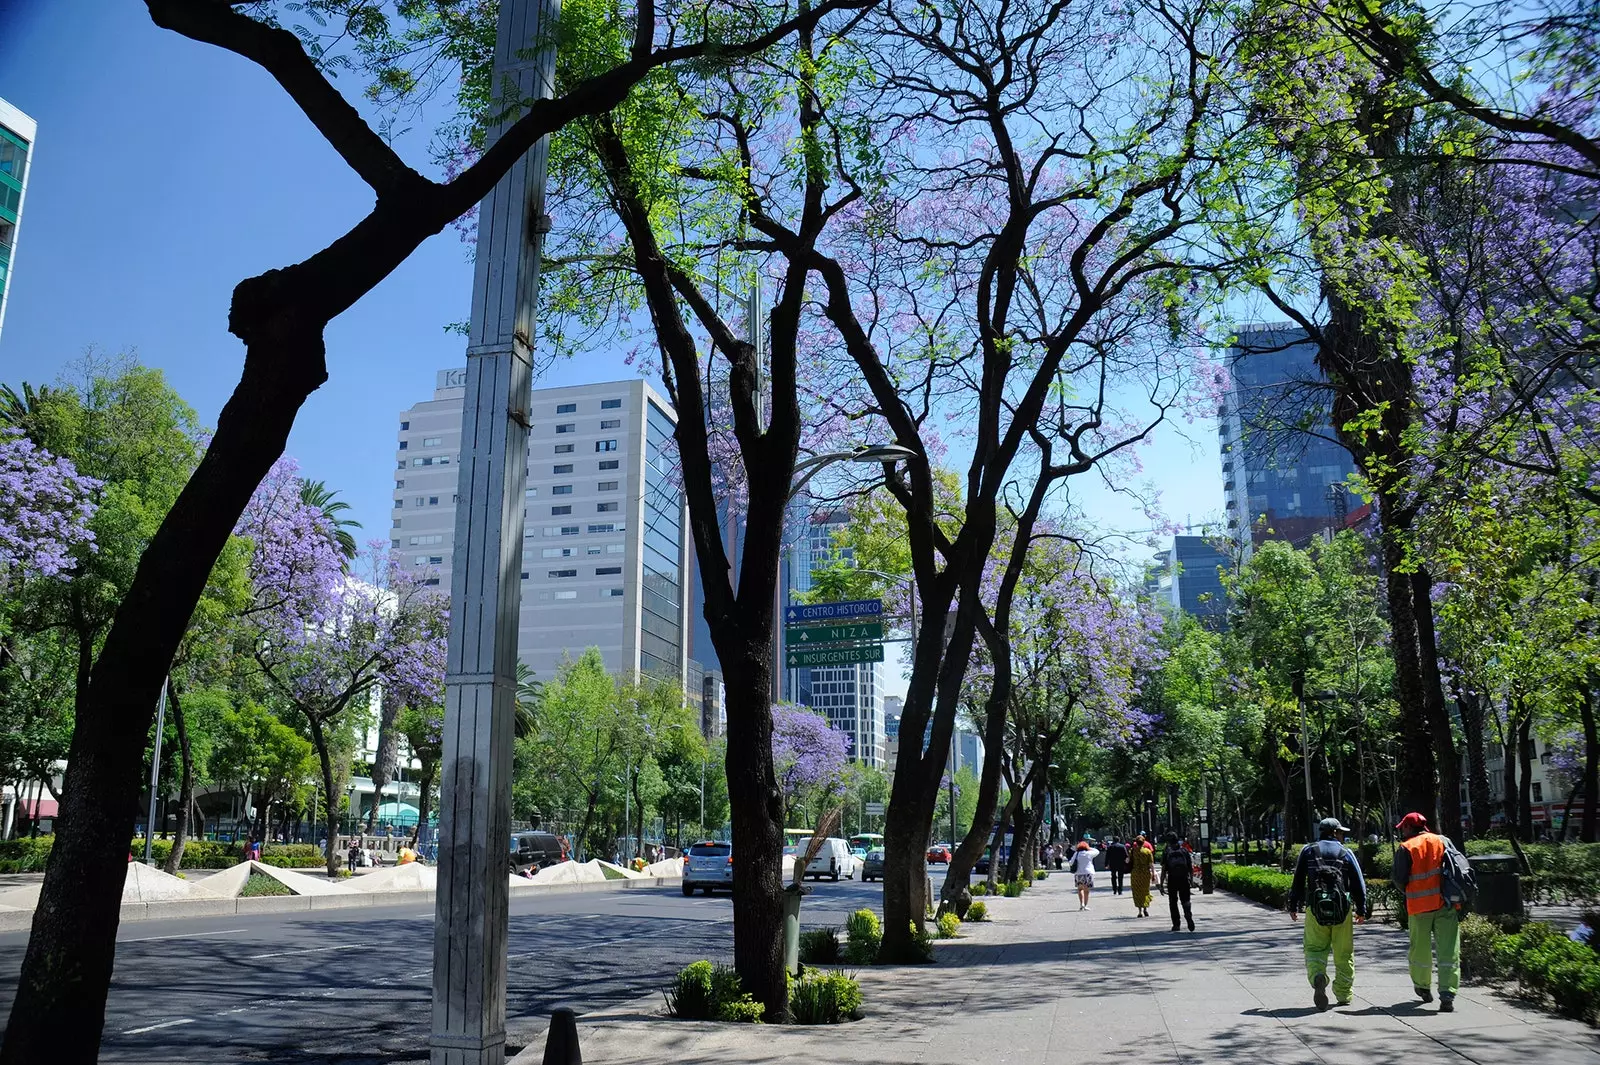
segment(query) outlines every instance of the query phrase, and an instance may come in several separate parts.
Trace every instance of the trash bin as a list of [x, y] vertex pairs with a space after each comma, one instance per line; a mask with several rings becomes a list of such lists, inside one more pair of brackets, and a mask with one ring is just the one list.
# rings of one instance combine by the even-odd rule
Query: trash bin
[[1477, 880], [1477, 896], [1473, 911], [1486, 916], [1506, 916], [1521, 917], [1523, 913], [1523, 901], [1521, 881], [1516, 858], [1512, 855], [1497, 854], [1473, 856], [1468, 859]]
[[783, 889], [782, 896], [784, 953], [785, 967], [790, 974], [797, 974], [799, 966], [798, 952], [799, 946], [799, 917], [803, 895], [809, 892], [809, 888], [803, 885], [792, 885]]

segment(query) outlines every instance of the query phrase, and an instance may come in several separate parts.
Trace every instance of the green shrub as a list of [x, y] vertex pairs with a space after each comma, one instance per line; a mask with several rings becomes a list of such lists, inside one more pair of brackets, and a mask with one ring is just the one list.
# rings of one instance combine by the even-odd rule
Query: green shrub
[[880, 921], [873, 911], [863, 908], [852, 913], [846, 923], [847, 940], [844, 951], [845, 959], [852, 964], [867, 965], [875, 963], [881, 943], [882, 932]]
[[1218, 863], [1213, 869], [1216, 886], [1277, 909], [1286, 909], [1288, 893], [1293, 879], [1291, 874], [1257, 866], [1236, 866]]
[[937, 919], [936, 926], [937, 937], [941, 939], [951, 939], [957, 936], [961, 920], [955, 913], [946, 913]]
[[840, 947], [837, 935], [837, 929], [831, 928], [806, 930], [800, 934], [798, 954], [801, 962], [807, 964], [831, 964], [837, 962], [840, 956]]
[[933, 959], [933, 942], [934, 934], [925, 926], [919, 929], [913, 920], [909, 925], [912, 949], [918, 960], [930, 963]]
[[254, 897], [285, 896], [293, 894], [289, 888], [274, 878], [260, 873], [252, 873], [248, 878], [239, 893], [239, 897]]
[[1518, 933], [1503, 936], [1494, 944], [1494, 962], [1529, 991], [1548, 998], [1561, 1013], [1594, 1022], [1600, 1009], [1600, 957], [1591, 946], [1570, 941], [1562, 932], [1547, 924], [1533, 922]]
[[702, 960], [691, 964], [680, 971], [665, 994], [668, 1011], [671, 1015], [682, 1019], [761, 1023], [765, 1008], [744, 991], [736, 972], [730, 968]]
[[970, 894], [975, 897], [987, 895], [988, 891], [988, 887], [987, 882], [980, 882], [970, 887]]
[[964, 919], [967, 922], [982, 922], [988, 920], [988, 912], [986, 903], [979, 901], [975, 901], [970, 906]]
[[1008, 898], [1015, 898], [1020, 897], [1025, 888], [1025, 883], [1021, 880], [1005, 882], [1001, 888], [1002, 894]]
[[1043, 880], [1047, 879], [1049, 875], [1049, 870], [1034, 870], [1033, 879], [1038, 880]]
[[1496, 947], [1506, 934], [1499, 925], [1481, 916], [1471, 914], [1460, 925], [1460, 962], [1464, 978], [1487, 981], [1506, 975], [1496, 954]]
[[807, 972], [790, 986], [790, 1014], [793, 1023], [806, 1025], [835, 1024], [859, 1018], [862, 996], [858, 981], [850, 975], [833, 972], [827, 973], [814, 970]]
[[0, 873], [39, 872], [43, 871], [54, 840], [53, 834], [37, 837], [24, 837], [0, 842]]

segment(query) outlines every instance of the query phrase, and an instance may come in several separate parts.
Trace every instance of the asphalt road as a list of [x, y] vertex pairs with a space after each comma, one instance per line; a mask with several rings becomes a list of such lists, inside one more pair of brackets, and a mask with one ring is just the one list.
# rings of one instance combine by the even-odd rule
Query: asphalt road
[[[101, 1055], [102, 1062], [177, 1063], [271, 1062], [358, 1065], [427, 1061], [433, 911], [414, 905], [407, 907], [127, 923], [121, 929]], [[669, 890], [637, 890], [512, 897], [509, 931], [508, 1044], [513, 1053], [534, 1037], [555, 1007], [568, 1006], [581, 1013], [661, 989], [678, 969], [696, 959], [732, 960], [731, 900], [725, 893], [687, 898], [674, 886]], [[881, 910], [881, 883], [819, 882], [803, 904], [803, 927], [842, 925], [849, 912], [866, 905]], [[0, 1018], [9, 1014], [27, 933], [0, 934]]]

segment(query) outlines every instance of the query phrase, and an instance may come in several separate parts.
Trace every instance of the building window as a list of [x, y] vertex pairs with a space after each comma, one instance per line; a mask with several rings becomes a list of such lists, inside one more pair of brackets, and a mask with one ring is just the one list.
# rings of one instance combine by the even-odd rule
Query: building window
[[573, 472], [573, 464], [560, 464], [553, 467], [553, 475], [569, 474]]
[[425, 437], [422, 442], [422, 446], [427, 447], [439, 447], [443, 445], [443, 437]]
[[556, 454], [568, 454], [573, 453], [575, 449], [575, 445], [569, 443], [565, 444], [557, 444], [554, 449]]
[[626, 545], [621, 543], [614, 543], [605, 546], [607, 553], [616, 554], [624, 553]]
[[619, 470], [619, 460], [601, 460], [599, 463], [599, 470], [604, 471]]
[[425, 586], [439, 586], [441, 582], [439, 578], [436, 577], [427, 579], [422, 582]]
[[598, 486], [600, 491], [614, 491], [618, 490], [618, 481], [601, 481]]
[[1543, 803], [1542, 786], [1541, 782], [1533, 782], [1531, 786], [1531, 801], [1538, 803]]
[[551, 512], [552, 516], [565, 516], [571, 514], [571, 505], [552, 506]]
[[405, 480], [396, 480], [395, 485], [395, 490], [403, 490], [405, 486]]
[[576, 577], [577, 573], [576, 569], [562, 569], [560, 570], [549, 570], [547, 574], [549, 578], [555, 579], [570, 578]]
[[587, 531], [592, 534], [599, 533], [609, 533], [619, 531], [617, 526], [612, 523], [606, 523], [602, 524], [590, 524]]
[[399, 443], [399, 450], [408, 450], [408, 441], [402, 439]]
[[609, 409], [620, 409], [623, 401], [619, 398], [603, 399], [600, 405], [602, 410]]
[[443, 534], [426, 535], [414, 536], [409, 539], [410, 546], [423, 546], [442, 543], [443, 538]]
[[449, 465], [452, 459], [448, 456], [443, 456], [438, 459], [439, 465]]
[[402, 459], [397, 462], [397, 468], [403, 470], [405, 469], [407, 465], [404, 459]]
[[439, 502], [439, 497], [434, 496], [430, 496], [428, 499], [428, 506], [437, 506]]
[[420, 496], [415, 498], [415, 507], [421, 507], [425, 505], [425, 497]]
[[580, 530], [578, 526], [562, 526], [561, 529], [560, 535], [565, 536], [573, 536], [578, 535]]
[[435, 463], [432, 457], [426, 458], [416, 458], [412, 459], [412, 467], [426, 467], [431, 466]]
[[400, 430], [403, 431], [409, 430], [409, 421], [401, 421], [400, 426]]
[[597, 567], [595, 571], [595, 576], [616, 575], [621, 575], [621, 566], [614, 566], [612, 567]]
[[586, 550], [586, 554], [593, 556], [596, 555], [601, 555], [603, 552], [603, 548], [599, 545], [589, 545]]
[[600, 428], [603, 430], [617, 429], [621, 427], [621, 419], [607, 419], [601, 421]]
[[575, 423], [564, 423], [556, 425], [556, 434], [566, 434], [575, 432]]
[[392, 526], [394, 528], [402, 528], [402, 519], [398, 518], [394, 518]]
[[612, 452], [618, 450], [618, 442], [614, 439], [595, 441], [595, 452]]
[[394, 508], [399, 509], [403, 509], [403, 498], [396, 498], [394, 501]]
[[523, 581], [529, 579], [529, 574], [526, 570], [520, 573], [520, 577]]
[[577, 408], [576, 403], [563, 403], [557, 405], [556, 410], [557, 415], [576, 413]]
[[616, 502], [607, 502], [597, 504], [597, 512], [615, 512], [619, 510], [619, 504]]
[[624, 596], [624, 589], [620, 588], [602, 589], [601, 598], [615, 598]]
[[573, 551], [573, 548], [545, 548], [542, 552], [543, 558], [549, 558], [570, 557]]
[[556, 485], [551, 488], [551, 495], [568, 495], [572, 494], [573, 486], [569, 485]]
[[577, 598], [577, 592], [573, 590], [556, 591], [554, 598], [557, 600], [572, 600]]

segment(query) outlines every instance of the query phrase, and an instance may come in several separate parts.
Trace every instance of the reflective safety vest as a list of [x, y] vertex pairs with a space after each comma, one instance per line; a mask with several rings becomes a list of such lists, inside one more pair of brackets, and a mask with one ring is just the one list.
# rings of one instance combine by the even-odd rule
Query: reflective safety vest
[[1445, 907], [1442, 893], [1443, 875], [1442, 870], [1445, 853], [1444, 838], [1430, 832], [1423, 832], [1401, 843], [1410, 855], [1410, 873], [1405, 888], [1407, 915], [1428, 913]]

